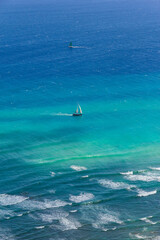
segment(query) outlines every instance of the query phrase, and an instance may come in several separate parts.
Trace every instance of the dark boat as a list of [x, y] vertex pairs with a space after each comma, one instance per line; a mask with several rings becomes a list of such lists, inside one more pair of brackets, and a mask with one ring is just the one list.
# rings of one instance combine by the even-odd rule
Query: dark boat
[[75, 113], [73, 113], [73, 116], [82, 116], [82, 110], [80, 106], [81, 105], [78, 105]]

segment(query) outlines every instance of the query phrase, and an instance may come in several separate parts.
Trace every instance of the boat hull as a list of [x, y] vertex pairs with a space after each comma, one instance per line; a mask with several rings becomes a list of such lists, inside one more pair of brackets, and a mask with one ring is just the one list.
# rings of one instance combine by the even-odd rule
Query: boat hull
[[73, 113], [73, 116], [82, 116], [82, 114], [77, 113]]

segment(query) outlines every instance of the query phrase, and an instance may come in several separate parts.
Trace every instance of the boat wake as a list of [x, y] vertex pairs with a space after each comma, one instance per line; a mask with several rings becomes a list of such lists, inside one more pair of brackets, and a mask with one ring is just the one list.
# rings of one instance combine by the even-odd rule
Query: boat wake
[[72, 48], [83, 49], [91, 49], [89, 47], [81, 46], [72, 46]]
[[66, 113], [54, 113], [50, 115], [54, 116], [72, 116], [72, 114]]

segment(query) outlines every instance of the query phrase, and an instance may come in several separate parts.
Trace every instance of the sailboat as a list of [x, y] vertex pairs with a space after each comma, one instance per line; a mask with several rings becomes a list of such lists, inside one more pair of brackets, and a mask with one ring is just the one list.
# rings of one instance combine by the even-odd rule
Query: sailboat
[[72, 42], [71, 41], [68, 47], [70, 48], [73, 48]]
[[79, 104], [78, 105], [75, 113], [73, 113], [73, 116], [82, 116], [82, 110]]

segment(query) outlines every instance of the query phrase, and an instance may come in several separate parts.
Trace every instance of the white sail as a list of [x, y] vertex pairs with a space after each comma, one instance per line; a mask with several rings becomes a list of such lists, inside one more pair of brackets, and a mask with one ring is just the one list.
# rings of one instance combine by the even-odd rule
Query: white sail
[[80, 115], [81, 113], [82, 115], [82, 110], [79, 104]]
[[76, 113], [78, 113], [78, 108], [77, 106]]

